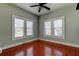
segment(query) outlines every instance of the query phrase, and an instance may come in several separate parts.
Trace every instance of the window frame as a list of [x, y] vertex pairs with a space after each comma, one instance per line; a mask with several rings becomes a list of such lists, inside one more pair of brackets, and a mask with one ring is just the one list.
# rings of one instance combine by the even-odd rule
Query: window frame
[[[53, 26], [52, 27], [53, 31], [52, 29], [53, 33], [52, 34], [53, 38], [61, 39], [65, 39], [66, 30], [65, 29], [66, 25], [65, 21], [66, 23], [65, 16], [60, 16], [62, 17], [57, 17], [53, 18], [52, 25], [53, 23]], [[53, 22], [55, 21], [53, 20], [59, 20], [57, 19], [62, 19], [62, 36], [60, 37], [61, 36], [56, 36], [54, 35], [54, 23]]]
[[[25, 18], [19, 16], [13, 15], [12, 16], [12, 40], [17, 40], [26, 38], [25, 37], [25, 32], [24, 34], [25, 30]], [[18, 38], [19, 37], [15, 37], [15, 18], [18, 18], [24, 20], [24, 25], [23, 32], [23, 36]]]

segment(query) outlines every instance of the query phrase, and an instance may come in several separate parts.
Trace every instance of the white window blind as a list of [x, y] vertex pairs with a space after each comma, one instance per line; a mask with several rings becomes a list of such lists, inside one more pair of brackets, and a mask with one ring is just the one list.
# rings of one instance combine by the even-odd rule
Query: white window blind
[[24, 20], [17, 18], [13, 19], [15, 20], [15, 38], [19, 37], [17, 38], [22, 37], [24, 36]]
[[51, 22], [49, 21], [47, 22], [45, 22], [44, 25], [45, 31], [45, 35], [51, 35]]
[[53, 21], [53, 36], [58, 38], [61, 39], [65, 39], [65, 17], [63, 16], [61, 17], [55, 18]]
[[33, 22], [31, 21], [26, 21], [26, 35], [29, 36], [29, 35], [33, 35]]
[[54, 20], [53, 24], [54, 22], [54, 36], [62, 36], [62, 26], [63, 28], [62, 23], [62, 19], [57, 19], [59, 20]]

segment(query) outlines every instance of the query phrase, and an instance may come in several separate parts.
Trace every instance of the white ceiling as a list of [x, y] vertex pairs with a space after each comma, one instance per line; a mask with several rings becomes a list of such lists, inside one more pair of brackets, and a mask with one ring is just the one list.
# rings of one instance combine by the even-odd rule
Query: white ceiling
[[41, 12], [38, 12], [38, 9], [40, 8], [36, 7], [30, 7], [31, 5], [35, 5], [39, 3], [15, 3], [13, 4], [23, 9], [36, 15], [42, 15], [55, 10], [69, 5], [72, 5], [72, 3], [48, 3], [44, 6], [47, 6], [51, 8], [51, 10], [50, 11], [45, 9], [46, 8], [42, 8]]

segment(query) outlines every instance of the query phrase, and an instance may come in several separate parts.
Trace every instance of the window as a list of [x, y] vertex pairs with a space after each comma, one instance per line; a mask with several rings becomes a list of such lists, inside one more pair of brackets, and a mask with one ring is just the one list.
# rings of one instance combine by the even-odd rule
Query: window
[[[44, 34], [43, 35], [46, 37], [51, 36], [49, 37], [61, 39], [65, 39], [65, 19], [64, 18], [66, 17], [63, 16], [61, 17], [57, 17], [50, 20], [50, 18], [48, 21], [44, 21], [44, 28], [43, 32]], [[45, 36], [45, 35], [46, 35], [47, 36]]]
[[13, 15], [12, 18], [12, 40], [21, 39], [24, 37], [24, 19], [18, 16]]
[[31, 21], [26, 21], [26, 35], [29, 36], [29, 35], [33, 35], [33, 22]]
[[24, 20], [17, 18], [14, 19], [15, 23], [15, 38], [19, 38], [24, 36]]
[[[12, 39], [14, 40], [26, 38], [26, 35], [28, 37], [33, 35], [33, 20], [30, 21], [25, 18], [13, 15], [12, 18]], [[25, 20], [26, 20], [26, 21], [25, 22]]]
[[51, 35], [51, 22], [49, 21], [44, 23], [45, 35]]
[[62, 36], [62, 20], [55, 20], [54, 23], [54, 35], [57, 36]]
[[64, 18], [62, 17], [58, 18], [53, 21], [53, 32], [54, 30], [53, 36], [57, 37], [64, 38], [64, 20], [63, 22]]

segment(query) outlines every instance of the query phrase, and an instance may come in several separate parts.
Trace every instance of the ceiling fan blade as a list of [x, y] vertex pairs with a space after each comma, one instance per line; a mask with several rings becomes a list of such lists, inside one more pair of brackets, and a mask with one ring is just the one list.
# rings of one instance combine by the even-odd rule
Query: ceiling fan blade
[[47, 9], [48, 10], [50, 10], [50, 8], [45, 6], [41, 6]]
[[48, 3], [42, 3], [43, 5]]
[[77, 10], [79, 10], [79, 3], [77, 3], [76, 11]]
[[29, 7], [35, 7], [40, 5], [33, 5]]
[[40, 6], [38, 12], [42, 11], [41, 10], [41, 7]]
[[39, 3], [39, 5], [44, 5], [48, 3], [46, 3]]

